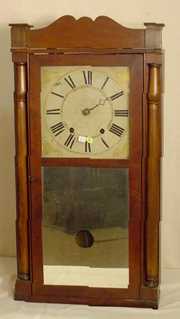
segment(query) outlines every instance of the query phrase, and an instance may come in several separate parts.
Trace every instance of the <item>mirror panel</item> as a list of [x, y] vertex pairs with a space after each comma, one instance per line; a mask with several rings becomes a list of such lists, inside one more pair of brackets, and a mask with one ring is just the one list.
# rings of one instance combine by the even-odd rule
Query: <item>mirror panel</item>
[[42, 223], [43, 231], [43, 257], [44, 283], [56, 285], [81, 285], [99, 287], [127, 287], [129, 282], [128, 255], [128, 196], [128, 169], [124, 168], [104, 168], [82, 167], [44, 167], [42, 170], [43, 188], [43, 219]]

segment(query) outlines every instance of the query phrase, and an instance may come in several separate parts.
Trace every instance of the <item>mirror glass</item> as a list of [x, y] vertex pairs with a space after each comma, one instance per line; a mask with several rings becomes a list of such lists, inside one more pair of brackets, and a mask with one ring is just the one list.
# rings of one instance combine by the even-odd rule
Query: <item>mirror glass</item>
[[128, 257], [128, 223], [129, 201], [128, 172], [128, 168], [104, 168], [82, 167], [43, 167], [42, 171], [43, 189], [43, 217], [42, 221], [43, 235], [43, 260], [44, 284], [59, 285], [76, 285], [94, 287], [120, 287], [124, 288], [128, 287], [129, 280]]

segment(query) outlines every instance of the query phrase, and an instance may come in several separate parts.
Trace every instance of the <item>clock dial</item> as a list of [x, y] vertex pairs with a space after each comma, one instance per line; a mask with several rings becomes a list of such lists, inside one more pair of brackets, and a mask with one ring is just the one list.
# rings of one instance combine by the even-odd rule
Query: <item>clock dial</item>
[[[101, 67], [57, 67], [54, 69], [51, 67], [44, 67], [42, 74], [42, 126], [43, 156], [77, 157], [124, 158], [128, 158], [128, 136], [129, 112], [128, 108], [129, 86], [129, 69], [126, 67], [113, 67], [109, 68]], [[52, 80], [46, 80], [52, 78]]]

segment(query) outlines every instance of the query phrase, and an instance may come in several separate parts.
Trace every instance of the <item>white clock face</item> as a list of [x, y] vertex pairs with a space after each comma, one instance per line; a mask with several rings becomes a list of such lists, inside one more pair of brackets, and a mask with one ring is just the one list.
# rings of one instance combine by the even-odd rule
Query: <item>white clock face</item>
[[[51, 150], [44, 156], [62, 156], [71, 157], [75, 156], [86, 157], [113, 157], [112, 152], [125, 149], [125, 157], [127, 157], [128, 139], [128, 102], [129, 87], [128, 68], [122, 67], [107, 68], [95, 67], [76, 67], [63, 73], [59, 66], [56, 70], [54, 81], [50, 80], [43, 90], [42, 114], [43, 128], [43, 150], [47, 150], [48, 146]], [[118, 73], [120, 79], [122, 75], [122, 83], [113, 75]], [[60, 71], [58, 77], [58, 68]]]

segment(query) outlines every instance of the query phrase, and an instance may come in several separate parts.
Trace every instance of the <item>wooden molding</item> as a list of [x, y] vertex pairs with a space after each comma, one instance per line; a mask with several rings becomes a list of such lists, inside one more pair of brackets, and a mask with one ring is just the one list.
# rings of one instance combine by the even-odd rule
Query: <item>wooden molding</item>
[[161, 129], [160, 124], [161, 120], [160, 107], [161, 97], [160, 74], [160, 65], [156, 64], [149, 64], [149, 78], [148, 101], [148, 141], [147, 174], [147, 210], [145, 230], [146, 236], [146, 282], [147, 286], [151, 287], [155, 287], [158, 285], [159, 269], [159, 250], [158, 246], [159, 238], [159, 230], [160, 208], [160, 168], [161, 146]]
[[15, 300], [27, 300], [27, 302], [30, 298], [32, 294], [32, 283], [28, 280], [17, 279], [16, 281], [15, 288], [15, 297], [14, 295]]
[[17, 47], [15, 48], [27, 47], [29, 39], [28, 37], [29, 35], [29, 31], [31, 27], [30, 25], [26, 24], [12, 24], [8, 25], [11, 27], [11, 46], [12, 48]]
[[29, 280], [29, 255], [28, 232], [28, 192], [27, 188], [28, 183], [27, 172], [27, 146], [26, 109], [26, 96], [27, 92], [26, 83], [27, 79], [26, 68], [26, 64], [22, 63], [17, 63], [19, 64], [15, 64], [15, 89], [14, 98], [15, 102], [16, 142], [16, 156], [15, 160], [16, 168], [16, 175], [17, 203], [17, 216], [16, 227], [17, 239], [18, 271], [18, 278], [25, 280]]
[[150, 23], [144, 23], [145, 28], [146, 26], [145, 37], [145, 47], [148, 48], [153, 48], [155, 49], [162, 48], [162, 30], [164, 26], [164, 24]]
[[139, 29], [133, 29], [125, 27], [106, 16], [100, 16], [93, 20], [88, 17], [82, 17], [76, 20], [73, 16], [68, 16], [63, 16], [47, 26], [39, 29], [30, 29], [33, 27], [27, 24], [10, 24], [11, 27], [12, 49], [28, 48], [32, 50], [43, 49], [52, 49], [63, 48], [64, 50], [73, 48], [74, 50], [80, 48], [103, 49], [107, 48], [112, 49], [116, 48], [123, 49], [132, 48], [140, 49], [144, 48], [153, 49], [161, 49], [161, 31], [163, 26], [162, 24], [148, 23], [145, 24], [145, 28]]

